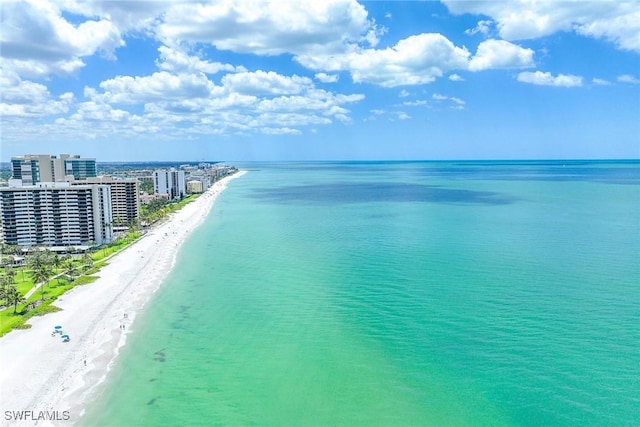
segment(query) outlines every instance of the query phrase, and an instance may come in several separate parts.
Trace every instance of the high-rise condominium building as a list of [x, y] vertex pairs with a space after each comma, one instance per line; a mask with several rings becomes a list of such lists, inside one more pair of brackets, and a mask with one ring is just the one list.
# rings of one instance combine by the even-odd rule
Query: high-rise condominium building
[[112, 227], [112, 214], [110, 188], [108, 185], [84, 185], [72, 186], [66, 182], [57, 183], [40, 183], [35, 185], [0, 188], [0, 215], [3, 231], [3, 243], [22, 246], [73, 246], [84, 245], [90, 242], [101, 244], [110, 242], [113, 238]]
[[72, 185], [101, 184], [108, 185], [111, 189], [111, 197], [113, 212], [113, 217], [114, 221], [124, 224], [140, 219], [140, 208], [139, 183], [137, 179], [132, 179], [116, 178], [108, 176], [99, 176], [101, 177], [87, 178], [86, 180], [73, 182]]
[[171, 200], [181, 199], [187, 195], [185, 179], [185, 172], [181, 170], [171, 169], [166, 170], [158, 170], [154, 172], [154, 184], [156, 193], [161, 194], [168, 194]]
[[34, 154], [29, 155], [13, 157], [11, 159], [13, 179], [20, 179], [24, 185], [35, 184], [39, 182], [60, 182], [73, 179], [84, 179], [97, 176], [96, 158], [82, 158], [77, 155], [71, 156], [67, 154], [62, 154], [58, 157], [50, 155]]

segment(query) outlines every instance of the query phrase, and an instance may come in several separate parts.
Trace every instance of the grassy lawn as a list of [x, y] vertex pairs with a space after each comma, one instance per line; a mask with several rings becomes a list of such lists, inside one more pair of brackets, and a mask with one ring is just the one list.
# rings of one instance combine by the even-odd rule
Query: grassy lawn
[[[93, 250], [89, 254], [93, 262], [93, 266], [87, 269], [80, 256], [72, 259], [76, 269], [76, 273], [81, 275], [70, 282], [63, 276], [58, 279], [52, 279], [44, 285], [43, 290], [39, 289], [34, 292], [24, 304], [18, 304], [16, 314], [13, 313], [14, 308], [11, 306], [0, 312], [0, 337], [14, 329], [29, 328], [28, 319], [34, 316], [38, 316], [60, 310], [52, 304], [58, 297], [74, 287], [91, 283], [98, 279], [94, 274], [107, 264], [106, 258], [129, 246], [142, 235], [139, 231], [129, 233], [116, 241]], [[145, 218], [147, 222], [152, 223], [165, 217], [172, 212], [179, 210], [196, 199], [200, 195], [191, 195], [178, 202], [168, 204], [160, 210]], [[20, 267], [15, 269], [16, 273], [14, 283], [19, 292], [24, 295], [35, 286], [29, 274], [29, 267]], [[26, 308], [30, 303], [44, 299], [37, 307], [27, 311]], [[66, 273], [66, 269], [55, 269], [55, 274]], [[5, 268], [0, 268], [0, 275], [5, 275]]]
[[35, 292], [27, 301], [25, 304], [19, 304], [17, 308], [17, 312], [13, 314], [13, 307], [9, 307], [0, 313], [0, 337], [16, 328], [21, 328], [30, 327], [25, 323], [32, 317], [42, 315], [60, 310], [52, 304], [57, 298], [75, 286], [84, 285], [95, 281], [100, 277], [91, 275], [83, 275], [70, 282], [61, 280], [59, 284], [56, 280], [49, 281], [44, 287], [44, 301], [34, 309], [25, 312], [24, 309], [30, 302], [39, 301], [42, 297], [42, 293], [40, 289]]

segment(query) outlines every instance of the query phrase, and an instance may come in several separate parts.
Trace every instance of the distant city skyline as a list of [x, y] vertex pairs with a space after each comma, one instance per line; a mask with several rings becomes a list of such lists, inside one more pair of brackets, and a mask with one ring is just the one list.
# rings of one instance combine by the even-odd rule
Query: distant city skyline
[[608, 159], [640, 158], [640, 2], [595, 1], [589, 2], [545, 1], [438, 2], [329, 0], [321, 2], [282, 1], [156, 2], [137, 1], [51, 2], [30, 0], [1, 2], [0, 83], [0, 161], [27, 154], [75, 153], [102, 162], [129, 161], [178, 161], [371, 160]]

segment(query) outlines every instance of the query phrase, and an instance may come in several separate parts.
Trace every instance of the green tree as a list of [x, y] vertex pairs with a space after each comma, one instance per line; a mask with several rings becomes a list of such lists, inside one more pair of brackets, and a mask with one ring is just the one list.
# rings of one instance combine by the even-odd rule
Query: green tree
[[4, 277], [6, 277], [9, 283], [12, 284], [14, 283], [17, 273], [15, 271], [12, 267], [6, 267], [5, 269], [5, 273]]
[[5, 274], [1, 276], [0, 277], [0, 300], [6, 300], [7, 292], [7, 291], [9, 287], [14, 285], [14, 276], [5, 272]]
[[17, 305], [26, 301], [23, 295], [19, 292], [15, 286], [9, 286], [5, 292], [5, 299], [8, 305], [13, 305], [14, 309], [13, 313], [15, 314], [17, 310]]
[[46, 283], [52, 275], [53, 271], [48, 263], [43, 263], [35, 266], [30, 272], [30, 276], [35, 284], [42, 282], [41, 287], [41, 299], [44, 300], [44, 287]]
[[154, 194], [155, 192], [155, 187], [153, 182], [151, 181], [144, 181], [140, 183], [139, 187], [140, 191], [145, 192], [149, 194]]
[[64, 273], [70, 277], [70, 281], [73, 281], [75, 277], [75, 272], [77, 268], [77, 266], [73, 259], [73, 258], [70, 257], [65, 260], [63, 267], [64, 271]]
[[93, 259], [92, 258], [88, 252], [85, 252], [84, 256], [82, 258], [82, 262], [84, 266], [83, 268], [86, 270], [87, 270], [93, 267], [94, 263]]
[[[56, 252], [51, 258], [51, 264], [55, 270], [60, 270], [62, 267], [63, 263], [63, 259]], [[59, 285], [59, 275], [56, 280]], [[57, 272], [58, 271], [54, 272], [57, 273]]]

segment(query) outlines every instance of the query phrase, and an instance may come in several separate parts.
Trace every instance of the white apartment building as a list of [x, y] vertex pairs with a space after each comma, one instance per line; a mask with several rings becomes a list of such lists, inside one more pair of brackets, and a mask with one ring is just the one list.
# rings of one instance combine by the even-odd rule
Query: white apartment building
[[129, 179], [121, 178], [117, 178], [109, 176], [98, 176], [100, 177], [88, 178], [85, 180], [72, 182], [72, 185], [100, 184], [107, 185], [111, 188], [111, 201], [113, 212], [113, 217], [114, 221], [123, 224], [140, 219], [140, 207], [139, 184], [138, 180], [134, 178]]
[[78, 246], [93, 242], [97, 244], [109, 243], [113, 239], [112, 224], [112, 210], [110, 189], [109, 185], [83, 185], [71, 186], [69, 182], [46, 183], [24, 186], [20, 185], [18, 180], [13, 180], [12, 187], [0, 188], [0, 215], [3, 231], [2, 241], [6, 244], [24, 246]]
[[181, 199], [187, 195], [185, 179], [185, 172], [181, 170], [171, 169], [166, 170], [156, 170], [154, 173], [154, 180], [155, 192], [158, 194], [168, 194], [170, 200], [177, 200]]

